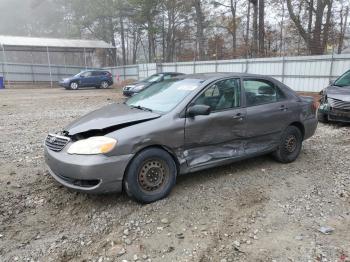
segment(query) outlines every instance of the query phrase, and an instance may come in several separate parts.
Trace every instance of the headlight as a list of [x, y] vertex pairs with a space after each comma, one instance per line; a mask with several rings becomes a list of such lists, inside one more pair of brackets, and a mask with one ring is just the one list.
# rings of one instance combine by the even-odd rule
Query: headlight
[[93, 155], [91, 154], [104, 154], [109, 152], [116, 146], [117, 142], [115, 139], [103, 136], [95, 136], [97, 137], [93, 137], [75, 142], [70, 146], [67, 152], [70, 154]]

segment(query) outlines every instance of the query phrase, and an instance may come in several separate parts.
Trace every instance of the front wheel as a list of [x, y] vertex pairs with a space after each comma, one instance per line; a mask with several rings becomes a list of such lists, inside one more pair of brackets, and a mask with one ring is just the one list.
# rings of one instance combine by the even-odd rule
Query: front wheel
[[79, 84], [76, 82], [71, 82], [70, 85], [70, 89], [73, 90], [77, 90], [79, 88]]
[[302, 146], [302, 139], [303, 141], [302, 134], [300, 130], [300, 129], [294, 126], [289, 126], [283, 133], [281, 138], [280, 143], [278, 148], [273, 154], [276, 160], [282, 163], [290, 163], [296, 160], [300, 153]]
[[100, 87], [104, 89], [108, 88], [109, 86], [108, 82], [107, 81], [103, 81], [102, 80], [101, 85]]
[[177, 170], [176, 165], [173, 159], [169, 154], [169, 153], [161, 149], [155, 148], [151, 148], [145, 150], [140, 153], [133, 159], [128, 168], [124, 180], [124, 188], [128, 195], [135, 198], [138, 201], [142, 203], [150, 203], [161, 199], [167, 196], [171, 191], [176, 182]]

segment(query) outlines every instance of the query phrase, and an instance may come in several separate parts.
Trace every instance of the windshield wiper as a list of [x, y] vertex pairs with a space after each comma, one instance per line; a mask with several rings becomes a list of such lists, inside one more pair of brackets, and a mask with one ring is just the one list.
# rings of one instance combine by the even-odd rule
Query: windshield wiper
[[131, 106], [131, 108], [135, 108], [146, 111], [152, 112], [153, 110], [149, 108], [140, 106], [140, 105], [136, 106]]

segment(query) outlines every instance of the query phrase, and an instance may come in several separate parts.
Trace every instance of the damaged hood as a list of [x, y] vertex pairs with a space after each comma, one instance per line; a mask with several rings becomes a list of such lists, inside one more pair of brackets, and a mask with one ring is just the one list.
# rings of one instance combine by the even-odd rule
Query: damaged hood
[[328, 97], [347, 102], [350, 102], [350, 86], [342, 87], [335, 86], [331, 86], [327, 88], [326, 91]]
[[118, 126], [128, 125], [153, 119], [160, 117], [160, 115], [156, 113], [145, 111], [135, 108], [131, 108], [124, 104], [118, 104], [114, 103], [116, 104], [111, 104], [94, 111], [76, 120], [64, 128], [64, 131], [68, 132], [69, 135], [73, 135], [93, 130], [101, 130], [112, 127], [118, 129]]

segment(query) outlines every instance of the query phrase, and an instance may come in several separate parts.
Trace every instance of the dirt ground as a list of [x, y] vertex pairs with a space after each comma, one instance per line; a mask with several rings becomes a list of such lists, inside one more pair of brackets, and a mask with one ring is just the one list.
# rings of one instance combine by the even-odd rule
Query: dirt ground
[[[21, 89], [15, 90], [0, 90], [0, 261], [219, 261], [350, 261], [350, 127], [345, 125], [319, 125], [316, 135], [304, 143], [302, 153], [296, 162], [285, 165], [277, 163], [269, 155], [205, 171], [179, 177], [175, 188], [167, 199], [148, 205], [141, 205], [131, 200], [125, 195], [88, 195], [71, 191], [57, 184], [47, 173], [43, 157], [43, 140], [48, 132], [59, 130], [74, 119], [101, 106], [121, 99], [120, 91], [115, 89], [67, 91], [62, 89]], [[330, 234], [319, 232], [320, 227], [332, 227]]]

